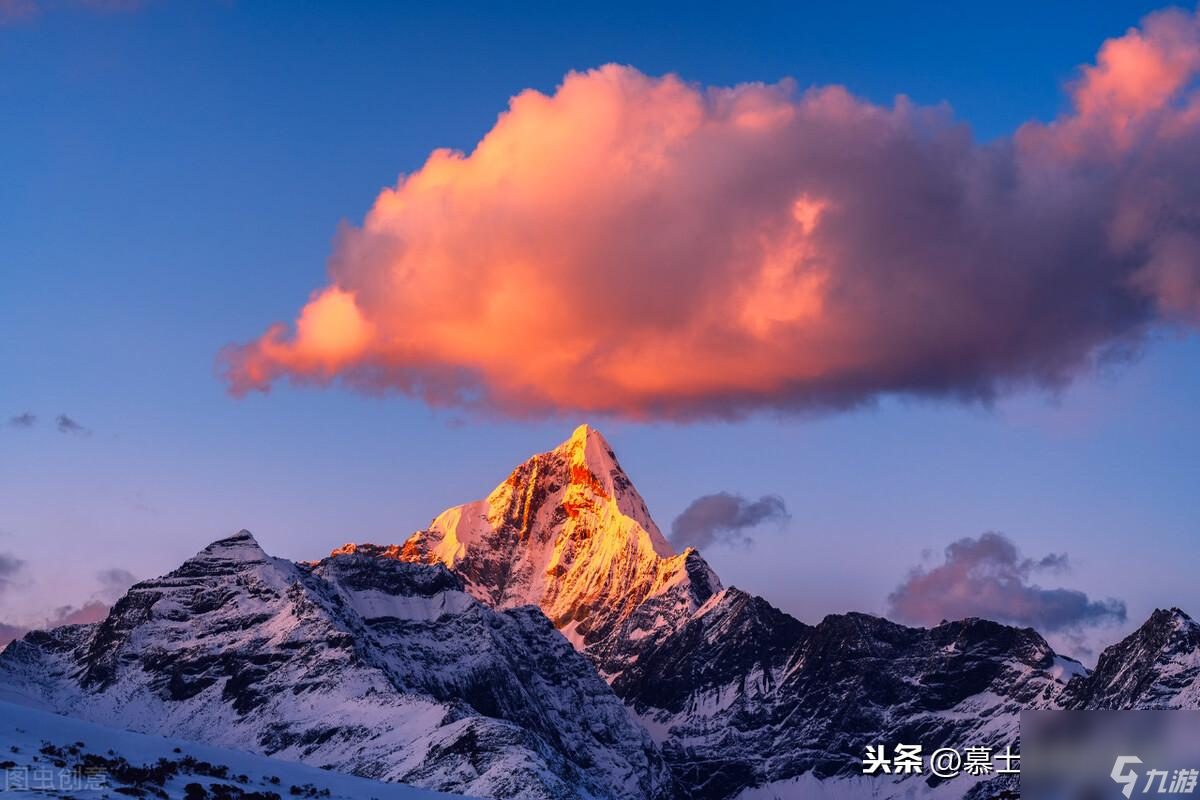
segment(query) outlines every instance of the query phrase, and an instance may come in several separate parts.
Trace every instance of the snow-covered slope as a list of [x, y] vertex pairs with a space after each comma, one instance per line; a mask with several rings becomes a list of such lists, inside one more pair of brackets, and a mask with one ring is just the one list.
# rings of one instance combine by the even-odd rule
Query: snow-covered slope
[[464, 579], [468, 593], [498, 609], [534, 604], [611, 679], [636, 659], [636, 644], [649, 645], [681, 624], [721, 587], [718, 578], [693, 548], [677, 555], [649, 515], [645, 503], [620, 466], [610, 446], [596, 429], [583, 424], [561, 445], [518, 466], [486, 499], [449, 509], [436, 517], [429, 528], [384, 551], [404, 560], [444, 564]]
[[245, 531], [214, 543], [169, 575], [134, 586], [102, 623], [31, 633], [0, 654], [0, 683], [55, 711], [140, 732], [165, 734], [294, 760], [373, 778], [480, 796], [532, 798], [641, 798], [666, 796], [670, 782], [658, 750], [588, 663], [534, 609], [495, 612], [466, 595], [460, 581], [440, 565], [411, 564], [366, 553], [345, 553], [309, 566], [269, 557]]
[[0, 701], [0, 740], [4, 745], [0, 760], [0, 779], [9, 789], [22, 783], [29, 788], [21, 796], [98, 800], [126, 794], [140, 796], [193, 797], [218, 796], [218, 791], [231, 798], [257, 795], [258, 800], [278, 800], [283, 797], [320, 796], [335, 800], [447, 800], [463, 796], [439, 793], [394, 783], [384, 783], [236, 750], [217, 748], [184, 740], [128, 732], [19, 705]]

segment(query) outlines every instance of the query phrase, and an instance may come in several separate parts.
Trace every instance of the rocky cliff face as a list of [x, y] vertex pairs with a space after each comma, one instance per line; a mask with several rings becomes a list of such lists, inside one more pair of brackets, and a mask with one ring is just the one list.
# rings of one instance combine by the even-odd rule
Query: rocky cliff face
[[[753, 596], [731, 588], [716, 597], [682, 628], [647, 652], [613, 686], [661, 743], [676, 775], [692, 797], [730, 798], [753, 787], [778, 786], [782, 797], [805, 796], [797, 780], [861, 782], [861, 759], [868, 744], [921, 743], [928, 752], [943, 746], [986, 746], [1001, 749], [1016, 742], [1021, 708], [1049, 707], [1079, 664], [1058, 657], [1037, 632], [971, 619], [927, 629], [909, 628], [864, 614], [834, 615], [813, 626], [804, 625]], [[872, 777], [861, 790], [884, 797], [909, 791], [920, 779], [897, 782]], [[958, 797], [973, 783], [964, 777], [956, 785]]]
[[53, 710], [135, 731], [163, 734], [290, 759], [363, 776], [480, 796], [535, 798], [666, 798], [672, 792], [669, 775], [654, 744], [590, 667], [534, 608], [495, 612], [464, 593], [461, 581], [440, 565], [410, 564], [367, 553], [344, 553], [308, 566], [268, 557], [247, 532], [214, 543], [171, 574], [135, 585], [102, 623], [31, 634], [0, 654], [0, 682]]

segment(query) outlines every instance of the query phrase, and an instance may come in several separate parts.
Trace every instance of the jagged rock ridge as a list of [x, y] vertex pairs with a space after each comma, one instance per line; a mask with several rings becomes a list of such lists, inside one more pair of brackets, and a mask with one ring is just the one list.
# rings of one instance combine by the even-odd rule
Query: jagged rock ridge
[[[920, 743], [929, 750], [944, 746], [987, 746], [999, 749], [1016, 742], [1021, 708], [1052, 707], [1067, 679], [1083, 667], [1059, 656], [1036, 632], [976, 619], [947, 623], [932, 629], [910, 628], [865, 614], [832, 615], [811, 627], [732, 587], [714, 598], [685, 626], [648, 651], [614, 683], [614, 689], [661, 742], [675, 774], [693, 798], [732, 798], [753, 787], [773, 787], [780, 797], [805, 797], [805, 780], [848, 781], [866, 795], [884, 797], [904, 795], [916, 780], [862, 779], [860, 760], [868, 744]], [[962, 778], [952, 796], [960, 797], [975, 781]]]

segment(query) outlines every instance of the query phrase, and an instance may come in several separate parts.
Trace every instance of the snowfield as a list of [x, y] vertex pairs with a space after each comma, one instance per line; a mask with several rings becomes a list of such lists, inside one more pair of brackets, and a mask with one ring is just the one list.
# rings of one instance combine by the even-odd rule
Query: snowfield
[[[184, 798], [189, 784], [196, 784], [215, 796], [214, 786], [231, 786], [227, 796], [236, 798], [258, 792], [260, 800], [272, 797], [317, 796], [337, 800], [444, 800], [465, 796], [439, 793], [395, 783], [383, 783], [292, 762], [180, 740], [123, 731], [0, 700], [0, 762], [5, 768], [0, 775], [0, 791], [14, 791], [23, 779], [30, 788], [21, 794], [31, 797], [109, 798], [131, 796], [117, 789], [134, 787], [99, 769], [76, 776], [69, 775], [72, 767], [83, 763], [89, 755], [112, 761], [123, 759], [134, 767], [151, 767], [163, 760], [181, 766], [160, 785], [151, 781], [143, 785], [147, 797]], [[203, 772], [223, 773], [231, 777], [223, 778], [186, 769], [193, 759]], [[194, 797], [203, 797], [193, 788]]]

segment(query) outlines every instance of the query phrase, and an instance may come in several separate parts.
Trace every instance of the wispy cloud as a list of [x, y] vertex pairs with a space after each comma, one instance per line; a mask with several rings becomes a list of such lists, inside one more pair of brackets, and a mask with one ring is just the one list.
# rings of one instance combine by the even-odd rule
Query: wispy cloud
[[56, 425], [57, 429], [60, 433], [84, 436], [89, 436], [92, 431], [72, 418], [64, 414], [59, 414], [56, 419]]
[[31, 19], [39, 13], [41, 6], [34, 0], [0, 0], [0, 25], [11, 24]]
[[1086, 627], [1123, 622], [1126, 618], [1126, 605], [1117, 599], [1094, 600], [1082, 591], [1065, 588], [1044, 588], [1033, 581], [1035, 575], [1067, 572], [1070, 566], [1066, 554], [1053, 554], [1037, 559], [1022, 556], [1013, 542], [1001, 533], [987, 532], [977, 538], [967, 537], [951, 543], [945, 550], [943, 563], [929, 568], [917, 565], [888, 598], [890, 615], [902, 621], [922, 625], [935, 625], [944, 619], [980, 617], [1010, 624], [1033, 627], [1043, 632], [1078, 631]]
[[726, 491], [697, 497], [673, 522], [671, 528], [671, 542], [679, 548], [691, 547], [702, 548], [715, 544], [748, 545], [752, 543], [752, 531], [763, 524], [772, 523], [782, 526], [791, 518], [781, 497], [769, 495], [753, 500]]
[[97, 572], [97, 578], [101, 585], [101, 588], [97, 595], [98, 598], [109, 604], [115, 603], [137, 580], [136, 576], [126, 569], [114, 567]]
[[141, 0], [0, 0], [0, 26], [16, 24], [30, 21], [48, 12], [78, 10], [104, 14], [133, 12], [141, 8], [146, 4]]
[[88, 624], [103, 621], [110, 610], [110, 605], [92, 599], [81, 606], [67, 605], [57, 607], [48, 615], [43, 624], [32, 627], [0, 622], [0, 648], [12, 641], [21, 638], [32, 630], [43, 629], [51, 629], [65, 625], [80, 624]]
[[12, 586], [15, 579], [25, 566], [25, 562], [10, 553], [0, 553], [0, 594], [6, 591]]
[[[0, 648], [12, 640], [18, 639], [33, 629], [51, 629], [64, 625], [96, 623], [105, 619], [114, 603], [136, 582], [136, 577], [126, 569], [115, 567], [98, 571], [95, 575], [100, 587], [92, 597], [81, 605], [67, 604], [55, 607], [41, 621], [24, 625], [0, 621]], [[0, 592], [6, 588], [6, 576], [11, 576], [24, 569], [24, 563], [6, 554], [0, 554]]]

